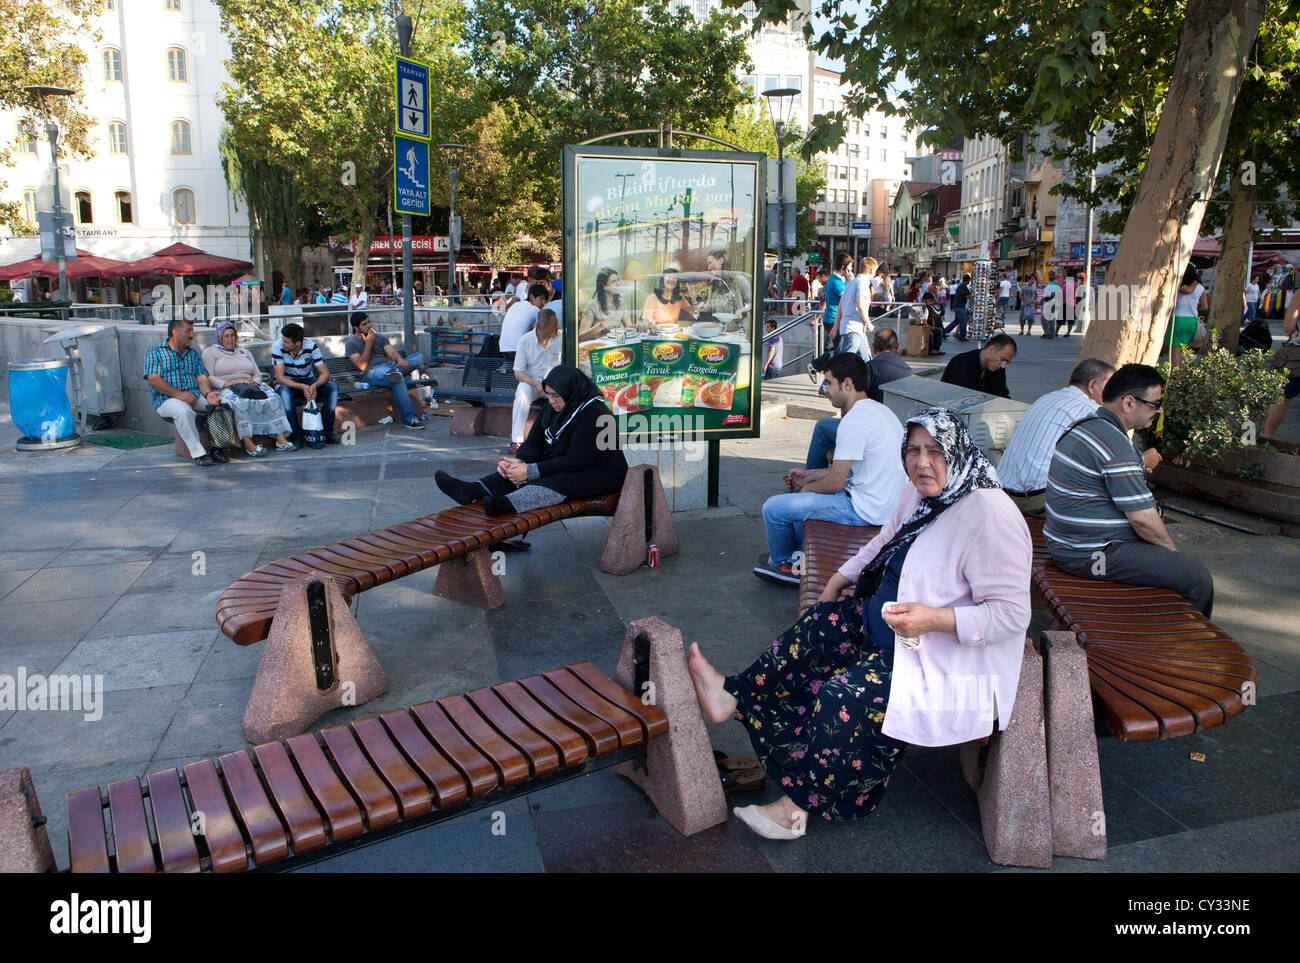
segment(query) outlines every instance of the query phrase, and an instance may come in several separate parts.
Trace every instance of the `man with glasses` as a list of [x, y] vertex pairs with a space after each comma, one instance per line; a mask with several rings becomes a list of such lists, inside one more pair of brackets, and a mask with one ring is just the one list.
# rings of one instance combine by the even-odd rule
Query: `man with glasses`
[[1150, 426], [1162, 406], [1163, 378], [1153, 366], [1130, 364], [1119, 369], [1104, 386], [1101, 405], [1094, 414], [1075, 423], [1059, 440], [1049, 469], [1046, 494], [1046, 517], [1043, 532], [1051, 557], [1062, 570], [1081, 578], [1169, 588], [1182, 595], [1208, 618], [1213, 606], [1213, 579], [1207, 567], [1179, 553], [1163, 522], [1146, 483], [1144, 462], [1127, 433]]

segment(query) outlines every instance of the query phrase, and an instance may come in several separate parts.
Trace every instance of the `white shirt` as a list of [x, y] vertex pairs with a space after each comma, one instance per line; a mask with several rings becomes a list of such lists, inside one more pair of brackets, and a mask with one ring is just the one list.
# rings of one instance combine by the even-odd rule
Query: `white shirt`
[[861, 335], [865, 334], [865, 330], [862, 316], [858, 309], [858, 300], [861, 288], [861, 277], [856, 276], [847, 283], [842, 294], [840, 304], [841, 308], [840, 327], [840, 334], [856, 333]]
[[1073, 423], [1094, 413], [1099, 405], [1077, 386], [1071, 385], [1044, 395], [1032, 404], [1022, 417], [997, 468], [997, 475], [1005, 488], [1019, 492], [1034, 492], [1045, 488], [1049, 468], [1058, 440]]
[[368, 293], [364, 290], [353, 296], [349, 302], [350, 306], [353, 310], [358, 310], [368, 305]]
[[1010, 298], [1012, 284], [1009, 279], [1003, 278], [999, 283], [999, 297]]
[[948, 288], [948, 292], [950, 297], [955, 296], [956, 293], [959, 286], [959, 282], [955, 281], [949, 283]]
[[528, 280], [523, 280], [516, 285], [514, 289], [514, 296], [521, 301], [526, 301], [529, 284]]
[[499, 347], [502, 352], [516, 351], [518, 343], [523, 334], [532, 329], [539, 309], [527, 300], [517, 302], [510, 307], [503, 318], [499, 339]]
[[850, 475], [845, 485], [854, 511], [869, 524], [882, 525], [890, 518], [907, 480], [900, 455], [903, 439], [903, 428], [898, 418], [886, 406], [869, 399], [861, 399], [842, 417], [837, 428], [835, 450], [835, 461], [852, 461]]
[[1255, 283], [1248, 283], [1244, 289], [1247, 303], [1257, 303], [1259, 299], [1259, 285]]
[[524, 373], [540, 381], [559, 363], [562, 351], [562, 338], [559, 333], [555, 334], [543, 348], [534, 329], [523, 334], [518, 340], [513, 370]]
[[1198, 316], [1198, 307], [1200, 298], [1205, 292], [1204, 286], [1198, 283], [1190, 294], [1179, 293], [1177, 298], [1174, 316], [1181, 317], [1194, 318]]

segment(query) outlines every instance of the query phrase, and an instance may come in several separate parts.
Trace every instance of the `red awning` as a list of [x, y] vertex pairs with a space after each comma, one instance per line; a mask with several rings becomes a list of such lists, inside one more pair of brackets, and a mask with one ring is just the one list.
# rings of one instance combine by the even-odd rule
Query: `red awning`
[[[127, 266], [127, 262], [101, 257], [77, 248], [77, 258], [66, 262], [66, 274], [69, 279], [81, 279], [122, 276], [120, 271]], [[31, 258], [0, 267], [0, 281], [7, 281], [31, 277], [55, 278], [59, 275], [57, 261], [45, 261], [38, 255]]]
[[177, 243], [156, 252], [151, 256], [128, 264], [119, 274], [124, 277], [136, 277], [148, 275], [186, 276], [204, 274], [233, 274], [251, 270], [255, 266], [250, 262], [210, 254], [185, 244]]
[[1192, 257], [1215, 258], [1220, 257], [1222, 252], [1222, 246], [1219, 241], [1212, 238], [1201, 238], [1196, 241], [1193, 247], [1191, 254]]

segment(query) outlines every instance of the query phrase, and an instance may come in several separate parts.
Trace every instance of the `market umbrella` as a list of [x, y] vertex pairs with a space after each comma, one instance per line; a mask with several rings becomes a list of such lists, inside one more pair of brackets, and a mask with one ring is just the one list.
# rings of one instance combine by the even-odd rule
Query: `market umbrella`
[[149, 257], [127, 264], [118, 274], [123, 277], [137, 277], [151, 275], [184, 276], [207, 274], [232, 274], [252, 269], [254, 265], [250, 262], [214, 255], [188, 245], [177, 243], [156, 252]]
[[[128, 266], [128, 262], [98, 256], [78, 248], [76, 259], [66, 260], [66, 274], [69, 279], [85, 279], [123, 276], [119, 271]], [[38, 255], [31, 258], [0, 267], [0, 282], [32, 277], [54, 278], [58, 276], [58, 261], [45, 261]]]

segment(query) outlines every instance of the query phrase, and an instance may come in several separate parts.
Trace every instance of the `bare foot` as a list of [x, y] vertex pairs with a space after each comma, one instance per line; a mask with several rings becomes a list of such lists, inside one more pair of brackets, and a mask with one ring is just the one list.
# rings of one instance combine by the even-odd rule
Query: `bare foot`
[[806, 826], [807, 818], [807, 813], [794, 804], [787, 795], [770, 804], [758, 808], [758, 812], [776, 824], [786, 828], [797, 830], [802, 826]]
[[716, 723], [724, 722], [731, 718], [737, 706], [737, 699], [723, 688], [724, 677], [714, 669], [702, 655], [696, 642], [691, 644], [688, 663], [699, 701], [706, 717]]

